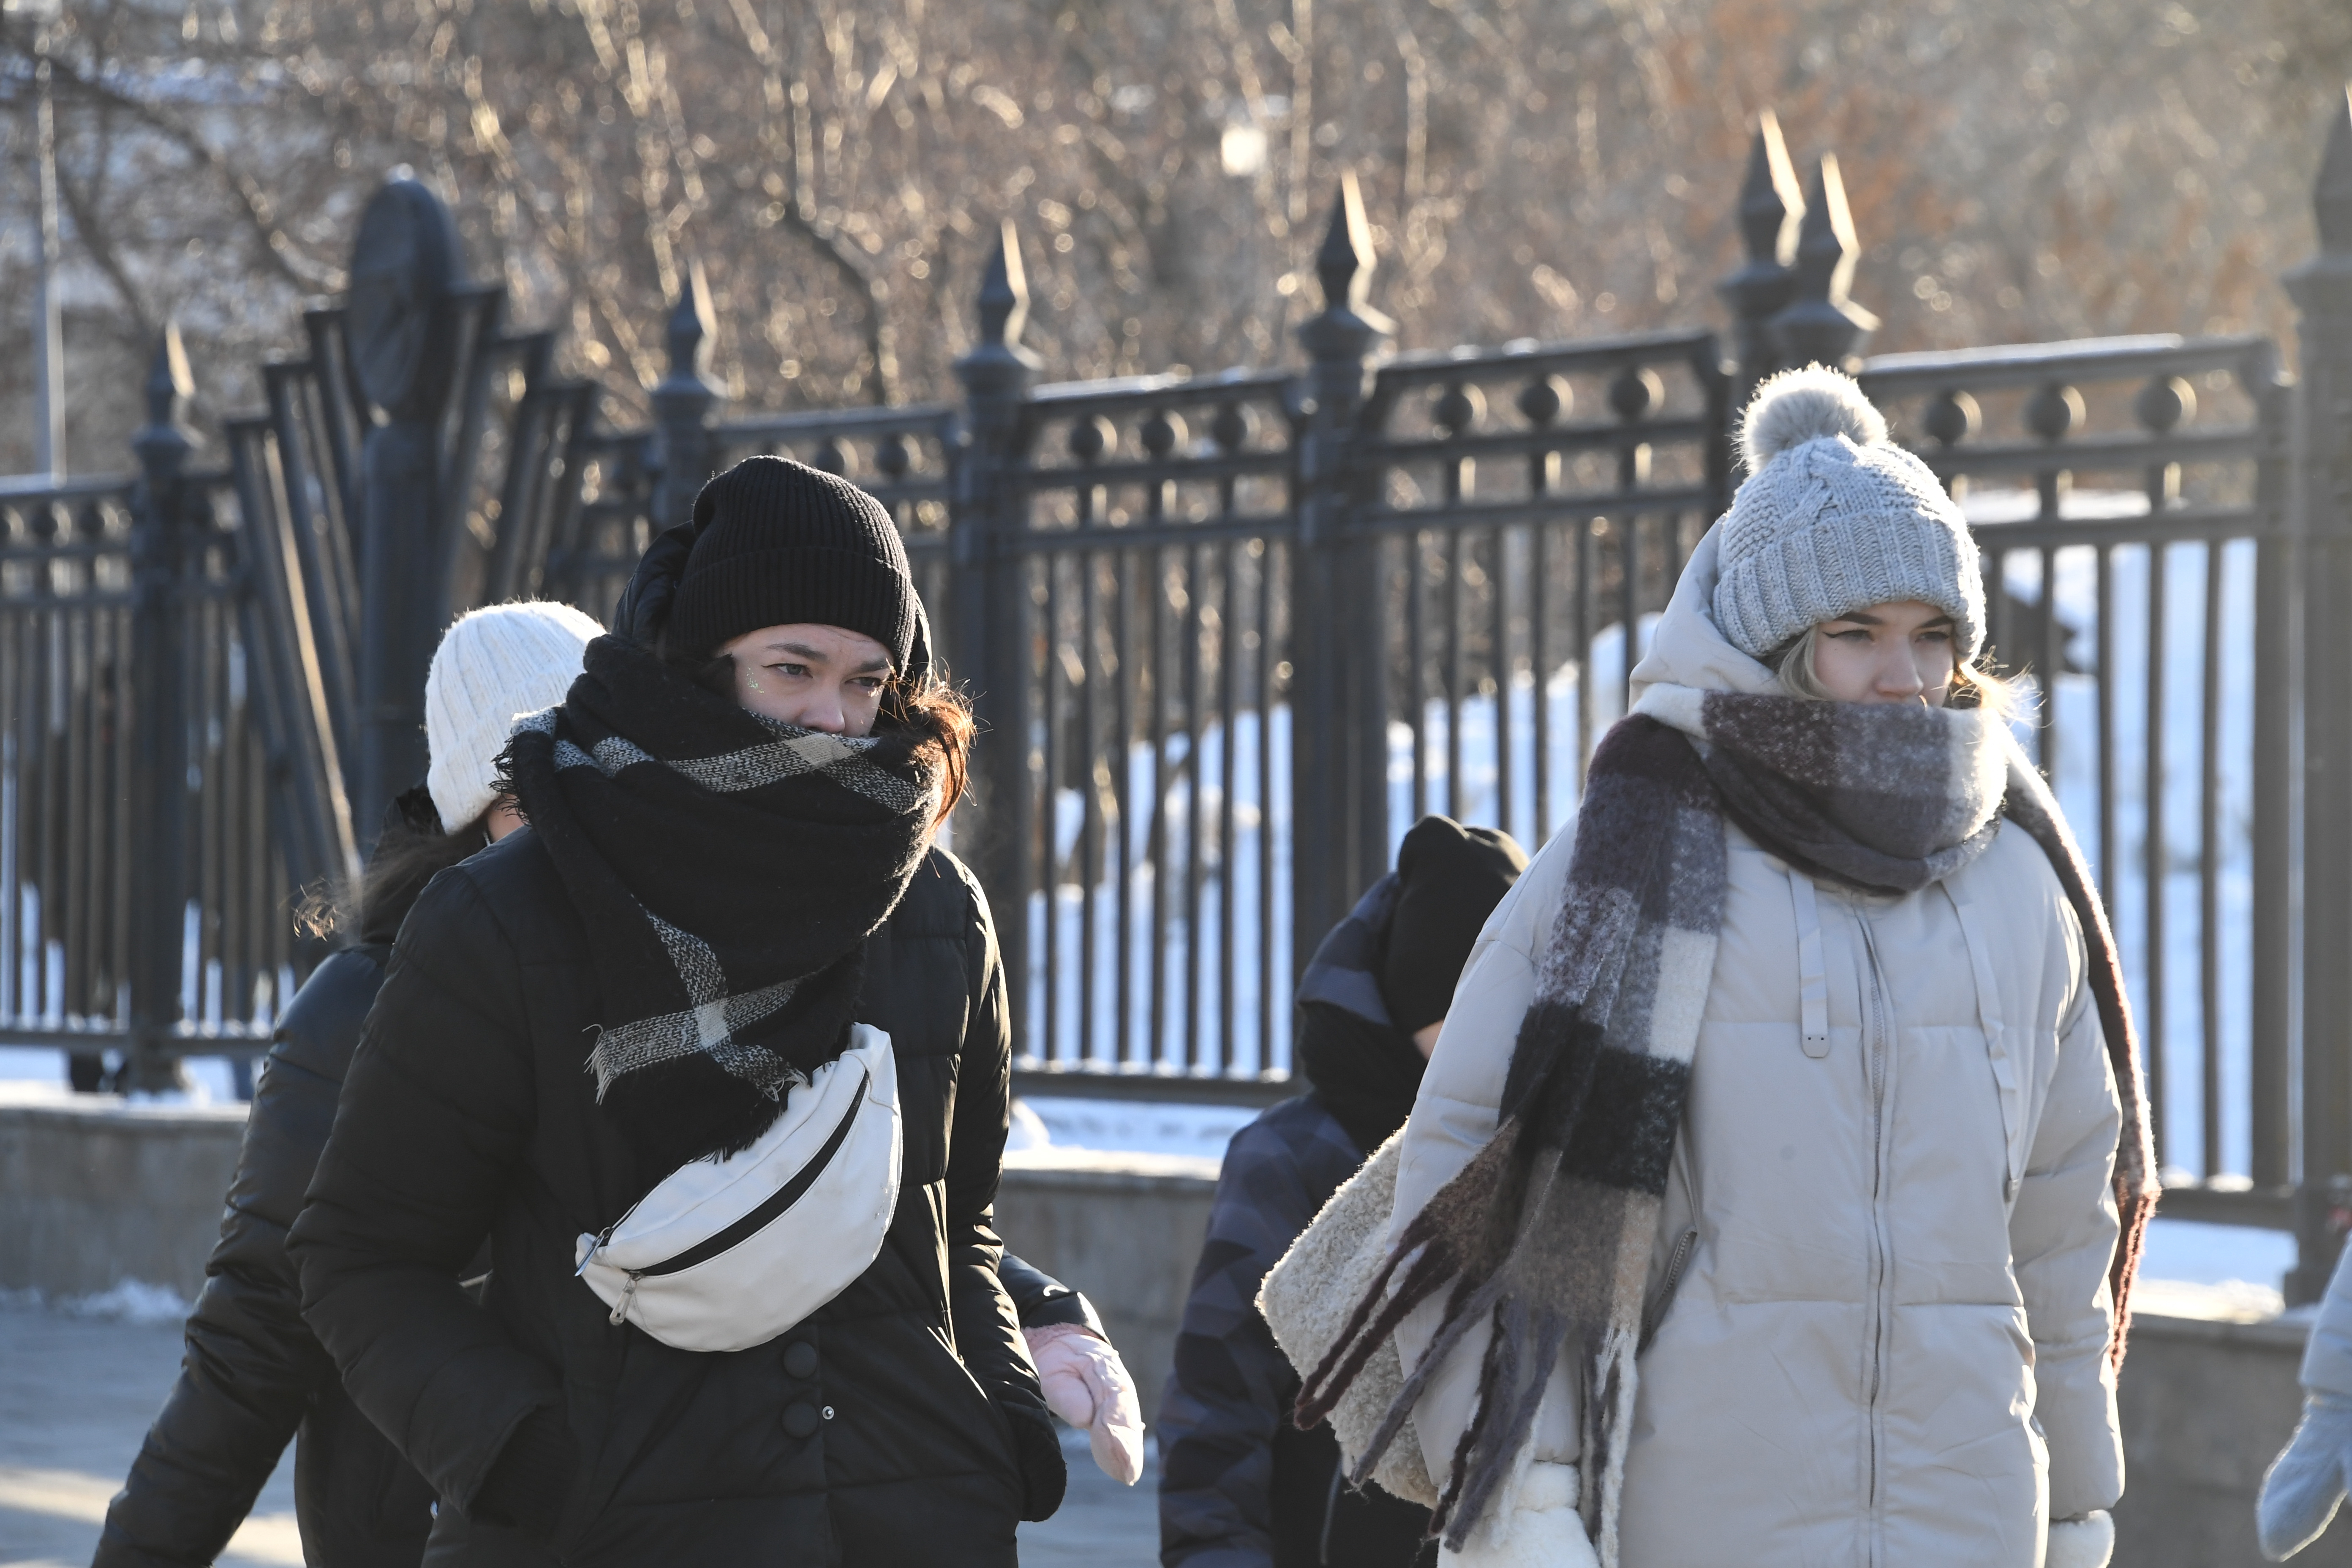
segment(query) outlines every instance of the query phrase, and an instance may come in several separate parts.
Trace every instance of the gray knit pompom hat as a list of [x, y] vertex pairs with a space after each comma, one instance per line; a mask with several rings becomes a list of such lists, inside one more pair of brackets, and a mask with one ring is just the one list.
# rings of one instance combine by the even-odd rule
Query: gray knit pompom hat
[[1751, 658], [1762, 659], [1812, 626], [1872, 605], [1916, 599], [1952, 616], [1961, 663], [1972, 662], [1981, 648], [1986, 614], [1978, 549], [1959, 510], [1925, 462], [1887, 441], [1885, 421], [1850, 376], [1816, 365], [1778, 374], [1760, 384], [1741, 421], [1740, 442], [1748, 474], [1722, 521], [1718, 543], [1720, 570], [1711, 608], [1726, 638]]

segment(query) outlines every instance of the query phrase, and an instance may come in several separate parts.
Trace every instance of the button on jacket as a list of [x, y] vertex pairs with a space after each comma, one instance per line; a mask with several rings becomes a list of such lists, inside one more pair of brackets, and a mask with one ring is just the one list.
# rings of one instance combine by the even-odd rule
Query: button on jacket
[[[1010, 1564], [1016, 1521], [1051, 1513], [1065, 1482], [1060, 1452], [997, 1269], [992, 1206], [1007, 1121], [1010, 1058], [1002, 971], [984, 898], [953, 857], [932, 850], [887, 925], [891, 981], [858, 1014], [892, 1036], [906, 1140], [899, 1203], [879, 1258], [839, 1296], [780, 1340], [731, 1355], [679, 1352], [621, 1324], [574, 1271], [574, 1238], [611, 1224], [652, 1181], [599, 1106], [583, 1062], [599, 1016], [585, 931], [544, 848], [527, 827], [433, 881], [403, 930], [293, 1240], [308, 1319], [339, 1365], [352, 1398], [432, 1482], [444, 1501], [428, 1563]], [[560, 1411], [581, 1457], [553, 1540], [543, 1543], [465, 1515], [510, 1436], [538, 1410]], [[481, 1310], [456, 1292], [452, 1272], [487, 1233], [498, 1263]]]
[[[1811, 881], [1727, 824], [1729, 881], [1721, 934], [1652, 1262], [1645, 1349], [1623, 1484], [1620, 1559], [1626, 1568], [2038, 1568], [2047, 1521], [2113, 1506], [2123, 1489], [2106, 1276], [2118, 1226], [2109, 1184], [2121, 1115], [2074, 915], [2042, 852], [2025, 833], [2004, 826], [1987, 852], [1944, 884], [1898, 898], [1860, 896]], [[1490, 920], [1465, 973], [1405, 1135], [1395, 1213], [1401, 1226], [1491, 1137], [1509, 1053], [1558, 914], [1573, 832], [1559, 832]], [[1432, 1473], [1444, 1474], [1467, 1419], [1487, 1336], [1482, 1328], [1453, 1352], [1413, 1414]], [[1636, 679], [1722, 688], [1739, 665], [1710, 624], [1670, 610]], [[1537, 1430], [1535, 1458], [1564, 1460], [1579, 1451], [1568, 1380], [1556, 1375]], [[1410, 1317], [1396, 1337], [1409, 1367], [1428, 1349], [1439, 1305]], [[1806, 1018], [1807, 936], [1819, 931], [1814, 1018]]]

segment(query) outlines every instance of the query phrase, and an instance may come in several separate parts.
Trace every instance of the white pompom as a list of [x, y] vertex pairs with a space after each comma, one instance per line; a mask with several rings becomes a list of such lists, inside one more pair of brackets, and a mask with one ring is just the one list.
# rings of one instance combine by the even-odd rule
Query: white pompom
[[1850, 376], [1816, 364], [1779, 373], [1761, 383], [1742, 416], [1739, 434], [1742, 453], [1748, 473], [1758, 473], [1771, 458], [1803, 443], [1839, 434], [1861, 447], [1885, 441], [1886, 421]]

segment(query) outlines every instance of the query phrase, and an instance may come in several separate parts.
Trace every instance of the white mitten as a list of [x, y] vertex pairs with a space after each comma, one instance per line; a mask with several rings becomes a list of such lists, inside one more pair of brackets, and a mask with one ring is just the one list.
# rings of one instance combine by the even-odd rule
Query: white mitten
[[1584, 1530], [1578, 1509], [1579, 1478], [1575, 1465], [1536, 1462], [1529, 1467], [1507, 1519], [1493, 1520], [1473, 1534], [1461, 1553], [1441, 1549], [1439, 1568], [1598, 1568], [1598, 1559]]
[[1093, 1458], [1105, 1473], [1124, 1485], [1132, 1486], [1142, 1473], [1144, 1430], [1136, 1387], [1113, 1346], [1090, 1329], [1079, 1324], [1054, 1324], [1023, 1331], [1050, 1410], [1068, 1425], [1087, 1431]]
[[2105, 1510], [2094, 1510], [2075, 1518], [2053, 1521], [2049, 1526], [2045, 1561], [2046, 1568], [2106, 1568], [2113, 1552], [2115, 1534], [2111, 1515]]
[[2258, 1537], [2263, 1555], [2273, 1562], [2285, 1560], [2316, 1539], [2327, 1527], [2347, 1493], [2347, 1467], [2352, 1465], [2352, 1397], [2326, 1392], [2308, 1393], [2303, 1415], [2290, 1440], [2266, 1473], [2257, 1502]]

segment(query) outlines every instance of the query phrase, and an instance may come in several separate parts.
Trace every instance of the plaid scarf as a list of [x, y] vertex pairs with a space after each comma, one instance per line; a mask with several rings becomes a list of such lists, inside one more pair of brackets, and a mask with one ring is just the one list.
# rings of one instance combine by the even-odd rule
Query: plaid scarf
[[2003, 815], [2042, 847], [2084, 931], [2092, 986], [2124, 1111], [2114, 1182], [2124, 1230], [2111, 1272], [2116, 1309], [2111, 1355], [2122, 1357], [2127, 1296], [2157, 1185], [2135, 1037], [2114, 942], [2085, 865], [2047, 787], [1998, 721], [1979, 711], [1823, 702], [1658, 685], [1602, 741], [1592, 760], [1557, 923], [1508, 1064], [1496, 1136], [1407, 1226], [1328, 1354], [1304, 1380], [1296, 1416], [1302, 1428], [1325, 1418], [1378, 1347], [1416, 1306], [1448, 1289], [1441, 1328], [1355, 1467], [1360, 1485], [1448, 1354], [1478, 1322], [1493, 1325], [1472, 1419], [1458, 1443], [1432, 1528], [1459, 1552], [1522, 1457], [1552, 1366], [1572, 1347], [1583, 1399], [1580, 1508], [1601, 1562], [1612, 1568], [1650, 1259], [1718, 941], [1727, 879], [1725, 816], [1807, 873], [1870, 892], [1911, 892], [1952, 875], [1984, 851]]
[[599, 1099], [636, 1148], [646, 1185], [688, 1161], [745, 1149], [772, 1122], [791, 1085], [840, 1053], [858, 994], [867, 940], [896, 907], [928, 847], [937, 784], [905, 731], [852, 739], [767, 721], [681, 678], [637, 644], [609, 636], [589, 644], [583, 671], [561, 706], [519, 721], [501, 768], [553, 862], [586, 932], [604, 1021], [587, 1057]]

